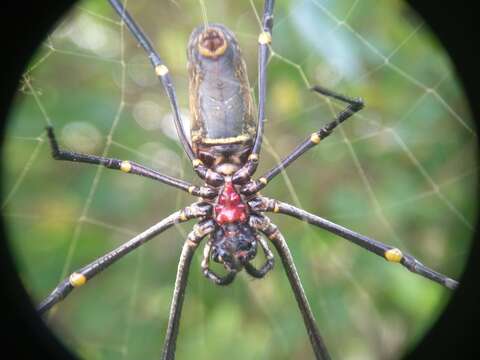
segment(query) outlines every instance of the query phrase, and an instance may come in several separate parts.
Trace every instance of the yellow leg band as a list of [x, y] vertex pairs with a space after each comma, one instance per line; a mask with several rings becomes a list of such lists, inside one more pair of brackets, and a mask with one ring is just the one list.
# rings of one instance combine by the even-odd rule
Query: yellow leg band
[[261, 44], [270, 44], [272, 40], [272, 37], [270, 33], [268, 32], [263, 32], [259, 34], [258, 42]]
[[274, 232], [269, 235], [268, 236], [269, 239], [273, 241], [274, 240], [276, 240], [279, 235], [279, 231], [277, 228]]
[[120, 165], [121, 172], [122, 171], [126, 173], [129, 173], [131, 171], [132, 167], [131, 163], [127, 161], [122, 161]]
[[314, 144], [318, 144], [321, 140], [320, 136], [317, 133], [313, 133], [310, 138], [311, 142], [316, 143]]
[[387, 251], [386, 251], [384, 255], [387, 260], [391, 262], [396, 262], [396, 263], [400, 262], [403, 257], [403, 256], [402, 252], [398, 249], [397, 248], [393, 248]]
[[197, 167], [202, 164], [204, 163], [199, 159], [195, 159], [192, 161], [193, 167]]
[[78, 273], [72, 273], [69, 278], [69, 283], [74, 287], [79, 287], [83, 285], [87, 282], [87, 278], [82, 274]]
[[273, 212], [278, 213], [280, 211], [279, 206], [277, 202], [276, 201], [274, 207]]
[[179, 215], [180, 222], [181, 221], [187, 221], [188, 219], [185, 213], [183, 212], [185, 211], [181, 211]]
[[169, 70], [166, 66], [162, 64], [155, 67], [155, 73], [159, 76], [165, 76], [169, 71]]

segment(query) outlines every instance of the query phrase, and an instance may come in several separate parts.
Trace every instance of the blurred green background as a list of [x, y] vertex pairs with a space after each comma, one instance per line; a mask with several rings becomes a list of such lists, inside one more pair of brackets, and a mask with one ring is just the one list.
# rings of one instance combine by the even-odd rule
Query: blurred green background
[[[338, 1], [311, 0], [303, 1], [276, 1], [273, 52], [268, 68], [268, 120], [259, 176], [307, 135], [329, 120], [342, 107], [308, 91], [310, 85], [319, 84], [352, 96], [362, 96], [368, 106], [269, 185], [263, 194], [287, 201], [351, 229], [407, 251], [432, 268], [459, 279], [468, 254], [477, 202], [474, 187], [478, 169], [473, 155], [477, 144], [465, 99], [447, 55], [427, 26], [401, 1], [346, 0]], [[168, 102], [144, 54], [104, 0], [80, 1], [42, 44], [20, 84], [3, 151], [4, 184], [2, 206], [20, 275], [35, 304], [45, 297], [65, 274], [87, 263], [192, 201], [187, 195], [150, 180], [87, 165], [52, 161], [43, 128], [52, 122], [63, 148], [136, 161], [197, 183], [174, 134]], [[311, 305], [331, 353], [335, 359], [396, 359], [415, 346], [443, 310], [452, 292], [385, 261], [333, 235], [288, 218], [274, 215], [290, 246]], [[85, 359], [148, 359], [160, 357], [178, 258], [182, 244], [192, 222], [169, 230], [116, 264], [54, 309], [45, 319], [56, 334], [73, 352]], [[198, 253], [191, 270], [177, 347], [177, 359], [290, 359], [313, 358], [306, 331], [279, 260], [274, 270], [263, 280], [252, 280], [242, 273], [230, 287], [216, 287], [202, 276]], [[188, 85], [185, 50], [190, 31], [205, 20], [224, 23], [236, 33], [247, 62], [252, 89], [256, 87], [256, 41], [259, 29], [256, 13], [263, 9], [262, 1], [136, 1], [128, 1], [128, 8], [151, 39], [171, 70], [184, 116], [188, 123]]]

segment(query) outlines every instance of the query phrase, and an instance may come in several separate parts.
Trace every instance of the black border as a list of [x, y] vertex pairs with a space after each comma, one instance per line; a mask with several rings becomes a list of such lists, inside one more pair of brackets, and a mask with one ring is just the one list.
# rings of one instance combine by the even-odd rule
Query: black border
[[[0, 44], [1, 53], [0, 84], [0, 145], [3, 141], [3, 131], [9, 108], [15, 94], [19, 79], [28, 61], [41, 41], [65, 11], [73, 4], [75, 0], [33, 0], [12, 2], [7, 0], [2, 6], [0, 12], [0, 26], [2, 37]], [[0, 284], [1, 288], [0, 303], [1, 344], [3, 353], [9, 353], [8, 357], [14, 359], [65, 359], [72, 358], [46, 327], [36, 314], [32, 305], [20, 283], [7, 250], [6, 242], [1, 241], [0, 246]], [[476, 20], [473, 2], [461, 1], [408, 0], [411, 6], [421, 15], [449, 52], [468, 98], [472, 112], [478, 128], [480, 116], [480, 96], [477, 87], [479, 83], [480, 45], [477, 35]], [[480, 323], [479, 310], [480, 300], [475, 287], [475, 277], [479, 275], [478, 268], [480, 251], [478, 241], [475, 241], [465, 275], [461, 280], [462, 285], [454, 295], [446, 310], [438, 320], [433, 329], [407, 358], [412, 359], [443, 359], [458, 358], [473, 359], [480, 346], [476, 344], [476, 325]], [[0, 220], [0, 234], [4, 235], [3, 221]], [[478, 226], [475, 233], [475, 240], [479, 238]]]
[[[0, 81], [0, 145], [3, 144], [4, 128], [10, 107], [20, 78], [29, 60], [38, 46], [60, 18], [73, 4], [75, 0], [42, 0], [12, 1], [8, 0], [2, 3], [0, 13], [0, 28], [2, 36], [0, 43], [1, 54]], [[0, 290], [0, 324], [2, 332], [0, 336], [1, 352], [0, 357], [15, 359], [74, 359], [66, 350], [36, 314], [34, 307], [20, 283], [12, 259], [8, 253], [7, 245], [5, 241], [0, 241]], [[5, 233], [3, 219], [0, 219], [0, 229], [3, 240]]]
[[[477, 219], [473, 242], [466, 270], [460, 281], [462, 285], [455, 293], [445, 311], [437, 321], [432, 330], [427, 334], [419, 345], [407, 358], [412, 359], [428, 359], [432, 358], [443, 359], [470, 359], [479, 358], [480, 350], [478, 333], [480, 296], [475, 286], [479, 275], [480, 254], [479, 241], [480, 236], [479, 227], [479, 213]], [[476, 127], [477, 135], [480, 123], [480, 93], [478, 87], [480, 83], [480, 78], [478, 68], [480, 64], [480, 52], [478, 48], [478, 24], [477, 13], [474, 9], [473, 2], [459, 1], [407, 0], [410, 4], [427, 23], [449, 54], [465, 91]], [[477, 207], [480, 187], [477, 180]], [[477, 148], [477, 162], [480, 157]]]

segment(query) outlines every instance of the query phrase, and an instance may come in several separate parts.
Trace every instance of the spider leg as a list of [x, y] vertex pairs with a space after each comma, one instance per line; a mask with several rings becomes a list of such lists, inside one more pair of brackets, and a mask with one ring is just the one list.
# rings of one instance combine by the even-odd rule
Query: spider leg
[[307, 299], [297, 271], [287, 243], [278, 229], [267, 217], [260, 215], [252, 215], [250, 219], [251, 226], [255, 228], [267, 236], [273, 243], [282, 261], [285, 271], [290, 283], [305, 324], [315, 356], [317, 360], [329, 360], [330, 356], [320, 333], [314, 316]]
[[131, 161], [123, 160], [92, 155], [63, 150], [59, 148], [54, 132], [53, 128], [49, 126], [46, 129], [50, 143], [53, 159], [102, 165], [110, 169], [120, 170], [126, 173], [134, 174], [153, 179], [182, 190], [186, 191], [195, 196], [198, 196], [206, 198], [214, 198], [217, 194], [216, 190], [208, 187], [198, 187], [182, 180], [178, 179], [162, 174], [157, 171]]
[[210, 220], [204, 220], [195, 225], [193, 229], [189, 234], [184, 244], [179, 262], [175, 284], [167, 329], [162, 356], [162, 360], [173, 360], [175, 357], [175, 349], [176, 341], [179, 329], [179, 325], [189, 270], [194, 253], [201, 240], [215, 229], [215, 224], [213, 220], [209, 219]]
[[360, 234], [315, 215], [286, 203], [271, 199], [260, 197], [250, 202], [249, 205], [256, 211], [263, 211], [280, 213], [291, 216], [324, 229], [342, 237], [371, 252], [386, 259], [389, 262], [399, 263], [412, 272], [438, 283], [450, 289], [454, 289], [460, 284], [456, 281], [427, 267], [411, 255], [404, 253], [397, 248], [385, 244]]
[[209, 265], [210, 254], [212, 245], [212, 241], [211, 240], [205, 245], [204, 250], [203, 258], [201, 264], [203, 273], [208, 279], [218, 285], [226, 286], [233, 282], [237, 273], [234, 271], [229, 271], [227, 275], [221, 276], [210, 270]]
[[280, 163], [270, 170], [256, 181], [251, 181], [244, 186], [241, 191], [243, 194], [248, 195], [254, 194], [266, 186], [265, 185], [299, 157], [316, 145], [320, 143], [320, 141], [329, 136], [337, 126], [349, 118], [364, 107], [364, 101], [360, 98], [351, 98], [337, 93], [319, 86], [316, 86], [311, 89], [321, 94], [341, 101], [347, 104], [346, 108], [337, 114], [333, 120], [325, 125], [316, 132], [313, 133], [300, 144], [288, 155], [282, 159]]
[[153, 47], [146, 35], [136, 23], [121, 3], [117, 0], [108, 0], [112, 6], [127, 26], [132, 34], [147, 53], [157, 76], [160, 80], [169, 99], [174, 117], [173, 118], [178, 136], [184, 150], [192, 164], [197, 174], [203, 179], [213, 186], [217, 186], [223, 184], [223, 176], [207, 169], [195, 155], [189, 142], [180, 118], [179, 109], [177, 101], [175, 89], [173, 83], [169, 74], [169, 70]]
[[181, 121], [174, 87], [170, 77], [168, 68], [165, 65], [160, 57], [151, 44], [150, 41], [139, 26], [137, 25], [123, 5], [117, 0], [110, 0], [108, 1], [127, 26], [132, 34], [147, 53], [150, 60], [154, 68], [156, 74], [159, 78], [168, 96], [174, 116], [174, 123], [181, 143], [187, 155], [192, 162], [195, 157], [194, 154], [186, 135]]
[[250, 276], [257, 278], [262, 278], [273, 268], [274, 264], [274, 256], [269, 248], [267, 243], [262, 236], [256, 236], [264, 252], [266, 259], [266, 261], [263, 266], [259, 269], [255, 268], [251, 263], [245, 263], [245, 269]]
[[258, 120], [255, 139], [252, 151], [245, 165], [235, 173], [232, 179], [234, 183], [241, 183], [247, 180], [255, 171], [258, 165], [258, 159], [261, 148], [263, 136], [265, 120], [265, 115], [267, 72], [267, 64], [270, 51], [270, 45], [272, 38], [273, 16], [274, 0], [265, 0], [262, 21], [262, 31], [259, 36], [258, 40], [259, 44], [258, 51]]
[[177, 223], [184, 222], [194, 218], [203, 217], [211, 213], [211, 205], [204, 203], [195, 203], [172, 214], [143, 232], [108, 253], [85, 266], [75, 271], [66, 279], [61, 282], [39, 305], [37, 309], [40, 313], [43, 313], [62, 300], [75, 288], [82, 286], [89, 280], [129, 253], [149, 240]]

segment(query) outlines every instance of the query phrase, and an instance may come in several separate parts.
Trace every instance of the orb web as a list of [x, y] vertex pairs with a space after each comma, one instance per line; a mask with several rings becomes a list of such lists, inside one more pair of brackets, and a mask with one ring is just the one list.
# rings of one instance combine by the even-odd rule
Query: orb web
[[[342, 105], [308, 91], [316, 83], [347, 95], [364, 97], [367, 106], [322, 143], [289, 168], [262, 193], [286, 201], [373, 238], [405, 250], [436, 270], [459, 279], [466, 259], [476, 210], [474, 187], [478, 172], [473, 154], [478, 142], [463, 93], [447, 56], [424, 22], [398, 0], [379, 5], [369, 0], [335, 1], [306, 0], [302, 2], [277, 0], [271, 56], [268, 67], [267, 124], [258, 177], [296, 146], [304, 137], [330, 120]], [[192, 200], [184, 194], [158, 183], [94, 166], [52, 161], [44, 127], [54, 125], [62, 147], [79, 151], [87, 143], [93, 153], [132, 160], [197, 183], [176, 139], [168, 103], [143, 51], [106, 3], [91, 0], [79, 3], [46, 39], [22, 77], [4, 148], [5, 179], [1, 205], [22, 280], [37, 304], [70, 272], [110, 250]], [[271, 216], [286, 236], [321, 330], [334, 357], [345, 359], [397, 358], [421, 339], [448, 301], [450, 292], [318, 229], [278, 216]], [[45, 320], [68, 347], [84, 358], [126, 358], [152, 357], [160, 355], [180, 248], [191, 225], [176, 226], [122, 260], [51, 311]], [[245, 275], [228, 288], [214, 287], [201, 276], [198, 254], [191, 270], [177, 348], [178, 358], [221, 358], [237, 341], [240, 328], [245, 346], [234, 358], [279, 358], [311, 354], [309, 342], [278, 258], [275, 271], [262, 281], [252, 281]], [[263, 2], [191, 1], [133, 2], [125, 4], [167, 63], [174, 79], [186, 129], [188, 125], [188, 97], [185, 49], [189, 33], [198, 23], [223, 22], [236, 33], [246, 59], [252, 91], [256, 93], [256, 50]]]

